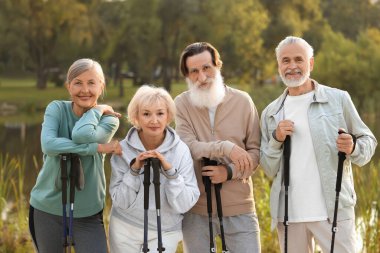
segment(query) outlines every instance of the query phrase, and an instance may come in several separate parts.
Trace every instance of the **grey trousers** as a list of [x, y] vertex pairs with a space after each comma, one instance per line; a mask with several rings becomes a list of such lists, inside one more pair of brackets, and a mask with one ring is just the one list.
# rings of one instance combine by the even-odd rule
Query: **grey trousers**
[[[30, 205], [29, 216], [29, 229], [32, 236], [35, 247], [39, 253], [61, 253], [63, 250], [63, 237], [62, 216], [53, 215], [34, 208]], [[73, 223], [73, 233], [75, 245], [75, 252], [78, 253], [107, 253], [107, 244], [103, 220], [103, 213], [101, 212], [92, 216], [81, 218], [74, 218]], [[67, 218], [67, 225], [69, 222]]]
[[[260, 234], [259, 225], [257, 217], [255, 213], [249, 213], [236, 216], [223, 217], [225, 237], [227, 248], [230, 253], [261, 253]], [[184, 215], [183, 224], [183, 243], [184, 253], [206, 252], [210, 252], [209, 226], [208, 217], [190, 213]], [[214, 236], [220, 234], [220, 229], [218, 217], [213, 217], [213, 232]]]

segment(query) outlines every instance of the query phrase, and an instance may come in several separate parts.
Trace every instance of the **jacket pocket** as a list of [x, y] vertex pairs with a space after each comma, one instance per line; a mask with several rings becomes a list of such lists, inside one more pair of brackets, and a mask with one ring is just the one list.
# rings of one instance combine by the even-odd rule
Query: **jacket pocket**
[[356, 195], [352, 184], [350, 179], [343, 179], [342, 181], [342, 185], [340, 195], [340, 202], [343, 207], [354, 206], [356, 203]]

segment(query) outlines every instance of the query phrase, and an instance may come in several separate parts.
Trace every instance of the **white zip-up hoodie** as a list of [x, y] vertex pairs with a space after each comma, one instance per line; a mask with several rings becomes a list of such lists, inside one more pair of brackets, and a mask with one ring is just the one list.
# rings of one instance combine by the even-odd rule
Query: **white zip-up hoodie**
[[[178, 176], [174, 178], [168, 178], [160, 173], [160, 184], [162, 231], [171, 231], [180, 230], [182, 227], [183, 214], [195, 205], [200, 195], [194, 171], [193, 162], [190, 152], [186, 144], [181, 141], [179, 137], [172, 128], [167, 127], [164, 141], [157, 149], [173, 167], [166, 174], [173, 175], [177, 173]], [[130, 162], [140, 153], [146, 151], [138, 135], [138, 130], [133, 126], [129, 131], [125, 139], [120, 142], [123, 152], [121, 156], [113, 155], [111, 159], [112, 173], [110, 183], [110, 194], [113, 202], [111, 214], [132, 225], [143, 228], [144, 222], [144, 187], [143, 183], [144, 175], [143, 176], [144, 168], [140, 169], [140, 173], [137, 177], [131, 173]], [[155, 202], [154, 185], [151, 183], [149, 193], [149, 209], [148, 213], [149, 221], [148, 225], [150, 229], [157, 229]], [[153, 175], [151, 171], [151, 182]]]

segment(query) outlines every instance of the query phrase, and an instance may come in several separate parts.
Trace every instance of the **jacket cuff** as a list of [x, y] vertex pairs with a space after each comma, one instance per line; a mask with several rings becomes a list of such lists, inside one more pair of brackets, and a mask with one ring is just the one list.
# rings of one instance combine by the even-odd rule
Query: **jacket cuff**
[[225, 164], [225, 167], [227, 171], [227, 181], [231, 180], [233, 176], [233, 172], [235, 168], [234, 167], [233, 163], [229, 163], [231, 164]]
[[353, 143], [354, 144], [353, 147], [351, 154], [353, 154], [356, 148], [357, 137], [354, 135], [350, 133], [351, 137], [352, 137]]

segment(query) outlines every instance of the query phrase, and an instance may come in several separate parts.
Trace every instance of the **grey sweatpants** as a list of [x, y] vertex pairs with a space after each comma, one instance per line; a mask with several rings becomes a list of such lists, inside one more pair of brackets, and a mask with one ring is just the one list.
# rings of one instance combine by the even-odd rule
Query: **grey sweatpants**
[[[39, 253], [61, 253], [63, 250], [63, 237], [62, 216], [53, 215], [34, 208], [30, 205], [29, 218], [29, 229], [33, 239], [35, 246]], [[75, 252], [78, 253], [107, 253], [107, 244], [103, 220], [103, 214], [101, 212], [92, 216], [80, 218], [74, 218], [73, 223], [73, 234], [75, 245]], [[67, 219], [67, 226], [69, 223], [69, 219]]]
[[[223, 217], [224, 231], [227, 249], [228, 249], [230, 253], [261, 253], [260, 234], [259, 225], [257, 217], [255, 213], [249, 213], [235, 216]], [[186, 213], [182, 224], [183, 238], [184, 253], [205, 252], [210, 252], [209, 226], [208, 217], [190, 213]], [[218, 217], [213, 217], [213, 236], [220, 234], [220, 229]]]

